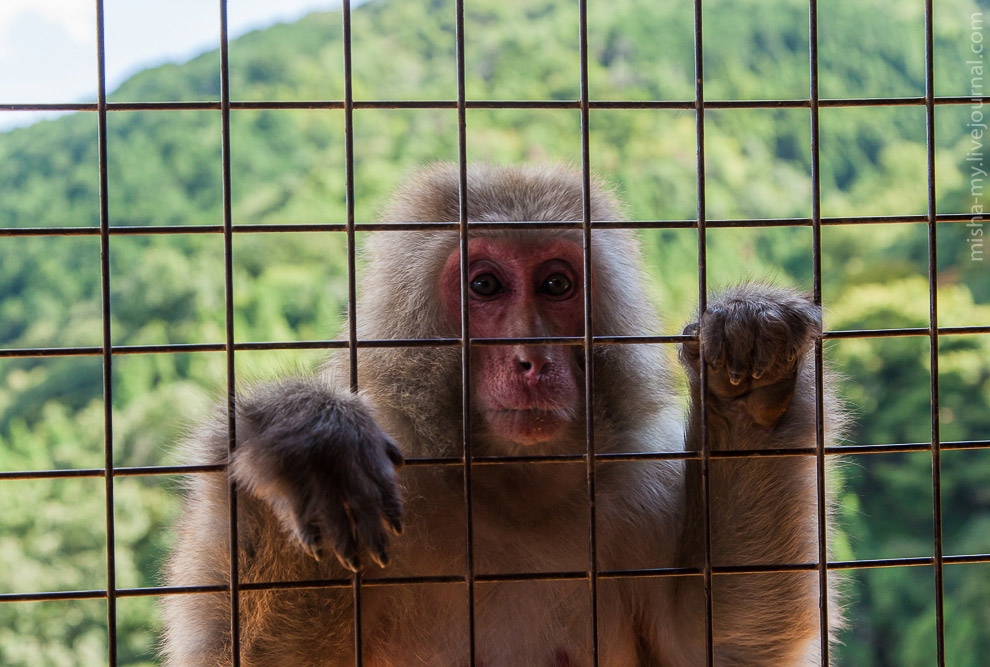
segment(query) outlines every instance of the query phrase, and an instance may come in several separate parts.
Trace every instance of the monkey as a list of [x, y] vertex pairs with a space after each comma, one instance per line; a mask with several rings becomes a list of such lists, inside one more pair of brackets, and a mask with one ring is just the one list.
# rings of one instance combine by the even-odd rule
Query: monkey
[[[821, 333], [821, 308], [806, 296], [786, 288], [751, 282], [710, 296], [678, 349], [688, 380], [688, 408], [679, 396], [674, 371], [662, 344], [594, 343], [587, 357], [583, 345], [553, 344], [552, 338], [582, 338], [586, 332], [583, 230], [503, 227], [470, 231], [464, 277], [457, 231], [370, 232], [364, 245], [355, 324], [361, 340], [460, 338], [462, 279], [467, 281], [470, 338], [528, 338], [523, 343], [472, 345], [467, 387], [462, 387], [462, 349], [456, 345], [359, 347], [357, 393], [350, 390], [348, 353], [332, 354], [315, 375], [290, 377], [238, 391], [235, 404], [235, 446], [229, 456], [226, 410], [193, 431], [186, 441], [191, 463], [227, 463], [223, 473], [197, 474], [189, 482], [165, 581], [168, 586], [225, 586], [229, 583], [228, 480], [236, 485], [239, 583], [305, 582], [363, 576], [358, 596], [363, 665], [469, 665], [473, 640], [476, 664], [556, 666], [601, 665], [704, 665], [709, 647], [704, 576], [706, 551], [712, 568], [815, 564], [819, 556], [816, 458], [811, 456], [709, 457], [707, 529], [702, 470], [702, 359], [706, 367], [705, 437], [710, 453], [816, 446], [815, 338]], [[843, 623], [837, 583], [830, 572], [823, 597], [817, 570], [807, 568], [780, 572], [715, 573], [711, 577], [711, 644], [716, 665], [820, 664], [821, 654], [820, 600], [827, 599], [830, 638]], [[239, 648], [243, 665], [346, 665], [355, 663], [355, 597], [350, 587], [302, 585], [293, 589], [246, 588], [239, 592]], [[565, 165], [470, 165], [467, 171], [467, 217], [471, 222], [581, 221], [584, 195], [581, 172]], [[592, 326], [594, 336], [635, 336], [660, 329], [657, 309], [646, 295], [640, 241], [632, 229], [595, 227], [590, 236]], [[164, 596], [162, 654], [169, 667], [231, 664], [230, 595], [215, 592]], [[461, 213], [459, 166], [440, 162], [417, 170], [394, 194], [383, 221], [457, 222]], [[587, 193], [592, 220], [623, 220], [622, 203], [597, 177]], [[825, 427], [832, 438], [844, 421], [825, 376]], [[630, 454], [596, 460], [589, 493], [587, 418], [596, 455]], [[471, 454], [470, 487], [462, 463], [465, 422]], [[540, 455], [539, 463], [498, 458]], [[432, 578], [388, 583], [381, 578]], [[470, 392], [465, 421], [462, 389]]]

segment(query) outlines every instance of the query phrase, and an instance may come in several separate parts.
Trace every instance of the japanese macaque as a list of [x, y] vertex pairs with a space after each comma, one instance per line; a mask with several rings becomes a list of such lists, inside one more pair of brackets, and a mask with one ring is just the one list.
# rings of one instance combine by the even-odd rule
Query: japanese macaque
[[[404, 458], [460, 457], [463, 445], [460, 347], [361, 347], [357, 394], [350, 392], [347, 353], [334, 354], [317, 376], [292, 378], [244, 390], [236, 398], [236, 444], [227, 469], [238, 490], [239, 582], [342, 580], [361, 570], [361, 641], [364, 665], [467, 665], [469, 661], [466, 500], [462, 465], [423, 462], [403, 467]], [[495, 666], [582, 666], [591, 664], [595, 635], [600, 665], [703, 665], [707, 651], [704, 579], [696, 575], [637, 577], [633, 569], [704, 568], [705, 538], [701, 462], [681, 458], [597, 461], [594, 489], [597, 629], [592, 624], [589, 488], [585, 460], [577, 455], [566, 461], [499, 462], [484, 458], [471, 467], [471, 510], [476, 664]], [[591, 413], [597, 454], [700, 451], [699, 358], [707, 362], [707, 440], [711, 451], [814, 447], [816, 440], [813, 342], [820, 331], [821, 309], [795, 291], [750, 283], [711, 297], [679, 353], [690, 380], [691, 408], [685, 416], [662, 344], [594, 345], [592, 407], [585, 406], [585, 349], [579, 345], [474, 345], [470, 358], [470, 447], [474, 457], [586, 453], [586, 411]], [[459, 338], [461, 330], [461, 280], [468, 281], [470, 334], [473, 338], [580, 337], [585, 333], [582, 231], [509, 229], [470, 232], [467, 276], [461, 276], [457, 232], [379, 232], [368, 235], [356, 314], [359, 339]], [[816, 459], [808, 456], [715, 457], [709, 461], [710, 550], [713, 567], [815, 564], [819, 558]], [[819, 573], [805, 571], [717, 574], [712, 577], [713, 647], [718, 665], [791, 665], [820, 663]], [[240, 653], [244, 666], [354, 664], [354, 596], [347, 586], [282, 589], [259, 587], [240, 591]], [[471, 221], [570, 221], [582, 219], [581, 175], [565, 167], [500, 167], [477, 165], [468, 169], [468, 216]], [[592, 235], [593, 326], [595, 336], [644, 335], [659, 330], [634, 231], [598, 228]], [[228, 474], [193, 475], [166, 578], [169, 586], [225, 585], [229, 582]], [[230, 596], [206, 593], [165, 596], [163, 654], [170, 666], [231, 664]], [[457, 221], [460, 213], [457, 165], [438, 164], [418, 172], [394, 195], [386, 221]], [[188, 442], [193, 464], [228, 461], [226, 414], [193, 433]], [[593, 220], [621, 220], [620, 204], [600, 183], [589, 192]], [[830, 632], [839, 626], [841, 611], [829, 576]], [[444, 576], [450, 581], [386, 584], [377, 578]], [[826, 427], [834, 435], [842, 416], [826, 394]], [[571, 573], [567, 576], [506, 580], [486, 575]]]

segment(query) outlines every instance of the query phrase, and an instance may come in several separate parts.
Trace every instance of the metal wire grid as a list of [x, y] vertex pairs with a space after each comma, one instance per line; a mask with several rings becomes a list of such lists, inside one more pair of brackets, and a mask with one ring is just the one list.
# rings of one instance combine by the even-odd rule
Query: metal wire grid
[[[107, 599], [110, 665], [116, 664], [116, 598], [201, 593], [226, 593], [230, 596], [233, 663], [239, 664], [239, 591], [312, 588], [351, 588], [353, 592], [355, 660], [362, 663], [361, 588], [419, 583], [461, 583], [466, 585], [471, 665], [475, 664], [474, 583], [479, 582], [545, 580], [587, 580], [591, 599], [592, 654], [597, 665], [597, 581], [631, 577], [702, 576], [705, 582], [707, 662], [713, 664], [711, 578], [720, 574], [813, 571], [819, 572], [822, 662], [829, 664], [827, 584], [828, 571], [885, 567], [934, 566], [938, 665], [945, 665], [942, 572], [944, 564], [990, 563], [990, 554], [944, 555], [941, 536], [940, 455], [943, 450], [990, 449], [988, 440], [941, 442], [939, 437], [938, 336], [990, 333], [990, 326], [939, 327], [937, 322], [936, 263], [937, 222], [967, 222], [966, 214], [937, 214], [935, 201], [934, 106], [990, 102], [990, 97], [934, 97], [932, 0], [925, 3], [926, 85], [924, 97], [819, 99], [817, 0], [809, 0], [810, 98], [749, 101], [705, 101], [703, 79], [702, 0], [694, 0], [696, 99], [688, 101], [605, 102], [588, 99], [587, 0], [578, 0], [581, 87], [579, 101], [486, 101], [465, 99], [464, 0], [455, 0], [457, 101], [355, 101], [352, 94], [350, 0], [342, 0], [345, 100], [237, 102], [230, 99], [226, 0], [220, 0], [220, 101], [109, 104], [106, 99], [103, 1], [96, 0], [98, 92], [97, 104], [5, 104], [0, 110], [96, 111], [98, 119], [100, 206], [100, 227], [0, 228], [0, 236], [100, 236], [103, 343], [98, 347], [0, 349], [0, 358], [102, 355], [105, 435], [104, 468], [0, 472], [0, 480], [104, 477], [106, 496], [107, 577], [106, 589], [0, 595], [0, 602]], [[583, 231], [585, 268], [590, 264], [592, 228], [698, 229], [699, 301], [703, 309], [707, 292], [706, 229], [729, 227], [811, 226], [812, 232], [813, 296], [821, 304], [821, 226], [881, 223], [925, 223], [928, 229], [929, 327], [824, 332], [815, 342], [816, 394], [816, 447], [743, 451], [709, 451], [703, 420], [700, 452], [601, 454], [595, 452], [591, 411], [593, 386], [591, 357], [595, 344], [670, 344], [692, 339], [682, 335], [606, 337], [592, 335], [590, 272], [585, 270], [585, 332], [582, 337], [470, 339], [466, 281], [462, 281], [462, 327], [460, 339], [357, 340], [356, 327], [353, 111], [357, 109], [401, 109], [457, 109], [460, 212], [458, 223], [362, 223], [361, 230], [459, 230], [462, 275], [466, 275], [468, 233], [504, 227], [506, 223], [474, 223], [467, 220], [467, 109], [579, 109], [581, 118], [582, 221], [510, 223], [517, 229], [579, 228]], [[463, 392], [464, 438], [462, 457], [409, 459], [407, 465], [461, 466], [464, 470], [467, 564], [464, 576], [388, 577], [365, 582], [360, 578], [311, 581], [240, 583], [238, 579], [236, 488], [230, 485], [230, 585], [183, 587], [116, 588], [113, 495], [115, 477], [223, 472], [224, 465], [113, 467], [111, 362], [116, 355], [179, 352], [224, 351], [227, 358], [229, 449], [236, 447], [234, 356], [238, 350], [349, 349], [350, 389], [357, 390], [357, 349], [365, 347], [460, 346], [464, 387], [470, 387], [470, 347], [510, 343], [582, 346], [586, 370], [586, 455], [474, 457], [470, 445], [470, 395]], [[110, 227], [108, 206], [107, 111], [181, 109], [220, 110], [223, 205], [223, 224], [175, 227]], [[231, 214], [230, 153], [230, 113], [232, 109], [343, 109], [345, 122], [346, 223], [233, 225]], [[477, 575], [473, 568], [471, 504], [471, 469], [478, 464], [586, 462], [589, 506], [589, 569], [585, 571]], [[112, 346], [110, 332], [109, 237], [138, 234], [219, 234], [224, 238], [225, 343]], [[346, 233], [349, 314], [346, 340], [234, 343], [231, 241], [234, 233], [329, 232]], [[698, 209], [696, 220], [612, 221], [590, 222], [589, 112], [596, 109], [680, 109], [696, 111]], [[707, 220], [705, 205], [705, 110], [753, 108], [808, 108], [811, 116], [812, 212], [811, 218]], [[926, 111], [928, 214], [822, 218], [820, 205], [819, 109], [864, 106], [923, 106]], [[697, 460], [701, 464], [704, 505], [705, 560], [702, 567], [604, 571], [596, 568], [595, 475], [597, 465], [614, 461]], [[708, 486], [710, 460], [755, 457], [815, 456], [817, 465], [818, 534], [818, 562], [724, 567], [711, 565]], [[823, 428], [822, 340], [925, 335], [930, 339], [931, 442], [826, 447]], [[934, 531], [934, 556], [832, 562], [827, 560], [824, 472], [826, 455], [931, 451]]]

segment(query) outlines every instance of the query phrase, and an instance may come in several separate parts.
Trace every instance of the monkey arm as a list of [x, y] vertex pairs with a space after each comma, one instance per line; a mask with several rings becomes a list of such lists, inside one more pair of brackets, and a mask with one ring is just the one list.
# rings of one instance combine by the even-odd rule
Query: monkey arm
[[230, 462], [230, 474], [240, 489], [260, 499], [277, 517], [286, 533], [308, 554], [317, 560], [330, 551], [351, 571], [360, 568], [359, 552], [366, 546], [371, 558], [383, 566], [388, 563], [387, 532], [401, 532], [401, 506], [393, 473], [404, 461], [395, 442], [380, 429], [362, 397], [332, 388], [318, 378], [295, 378], [262, 386], [237, 401], [237, 445]]
[[[760, 285], [744, 285], [712, 299], [699, 324], [690, 325], [685, 332], [698, 334], [707, 367], [706, 422], [709, 451], [779, 449], [814, 447], [816, 442], [814, 361], [810, 349], [820, 329], [820, 308], [792, 291]], [[709, 492], [712, 567], [816, 563], [818, 559], [816, 460], [807, 456], [774, 456], [755, 458], [711, 458], [709, 465]], [[773, 573], [715, 574], [712, 580], [716, 660], [726, 664], [798, 664], [818, 653], [819, 596], [817, 571]], [[687, 510], [681, 551], [684, 564], [700, 565], [704, 559], [703, 505], [700, 463], [690, 463], [687, 472]], [[704, 659], [704, 603], [699, 580], [680, 585], [681, 606], [693, 611], [685, 617], [685, 634], [694, 638], [695, 656]], [[700, 451], [699, 342], [684, 345], [681, 355], [691, 376], [692, 407], [686, 447]]]
[[[392, 471], [403, 459], [393, 441], [380, 430], [363, 398], [315, 378], [295, 378], [258, 386], [236, 396], [236, 446], [228, 466], [242, 500], [238, 510], [239, 542], [252, 557], [241, 559], [241, 575], [266, 580], [319, 577], [321, 571], [304, 553], [316, 558], [333, 553], [346, 568], [358, 568], [360, 551], [366, 547], [372, 559], [382, 564], [388, 560], [386, 529], [401, 530], [401, 509]], [[165, 569], [168, 586], [224, 585], [228, 580], [230, 560], [228, 543], [227, 476], [208, 474], [189, 478], [184, 511], [178, 526], [177, 546]], [[223, 594], [167, 595], [161, 604], [166, 627], [161, 654], [169, 667], [230, 665], [230, 599]], [[298, 622], [288, 623], [271, 609], [268, 596], [246, 596], [242, 601], [242, 635], [244, 655], [276, 651], [282, 645], [264, 640], [277, 634], [290, 652], [311, 636]], [[184, 446], [190, 461], [213, 464], [227, 460], [228, 435], [226, 413], [221, 411], [190, 434]], [[348, 644], [338, 627], [320, 628], [321, 647]], [[329, 604], [334, 595], [321, 590], [318, 609]], [[281, 539], [299, 545], [298, 557], [292, 557], [293, 546], [280, 544]], [[296, 664], [272, 658], [262, 664]]]

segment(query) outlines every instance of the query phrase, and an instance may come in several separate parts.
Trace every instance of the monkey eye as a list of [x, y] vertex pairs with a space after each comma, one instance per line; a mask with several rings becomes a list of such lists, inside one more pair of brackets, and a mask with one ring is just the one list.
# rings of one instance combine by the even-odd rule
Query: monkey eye
[[484, 297], [489, 297], [493, 296], [500, 291], [502, 285], [494, 275], [490, 273], [484, 273], [473, 278], [470, 284], [470, 289], [479, 296]]
[[561, 297], [566, 295], [572, 290], [572, 282], [568, 277], [561, 273], [554, 273], [546, 278], [540, 287], [540, 291], [548, 296], [557, 297]]

